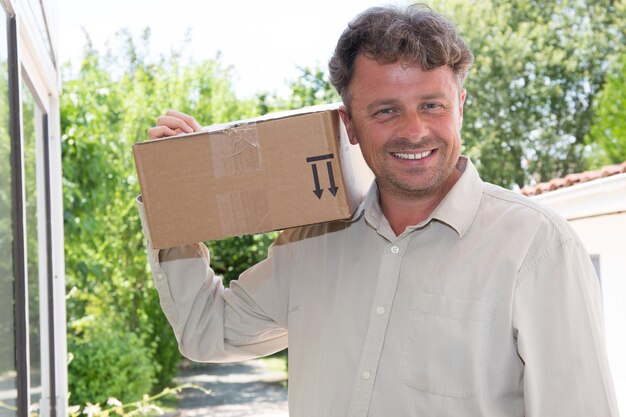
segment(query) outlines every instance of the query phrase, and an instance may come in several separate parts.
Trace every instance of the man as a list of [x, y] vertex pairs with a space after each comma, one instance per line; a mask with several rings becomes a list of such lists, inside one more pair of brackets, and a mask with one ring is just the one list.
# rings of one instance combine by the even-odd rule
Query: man
[[[330, 63], [331, 79], [344, 101], [340, 113], [353, 144], [358, 144], [376, 179], [353, 219], [283, 231], [266, 259], [224, 289], [209, 267], [209, 253], [202, 244], [157, 251], [147, 247], [163, 309], [174, 329], [183, 354], [197, 361], [232, 361], [270, 354], [289, 346], [289, 404], [291, 417], [400, 416], [456, 417], [561, 416], [618, 416], [604, 345], [599, 285], [587, 252], [563, 219], [514, 193], [481, 181], [472, 163], [460, 154], [460, 135], [466, 91], [461, 87], [474, 58], [449, 21], [424, 7], [370, 9], [357, 17], [342, 35]], [[152, 138], [197, 130], [200, 126], [189, 116], [169, 111], [148, 134]]]

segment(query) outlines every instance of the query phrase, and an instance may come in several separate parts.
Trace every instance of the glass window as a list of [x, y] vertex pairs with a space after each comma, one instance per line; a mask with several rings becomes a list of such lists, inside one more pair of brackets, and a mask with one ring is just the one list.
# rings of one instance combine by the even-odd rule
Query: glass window
[[46, 228], [45, 201], [45, 178], [43, 174], [43, 120], [42, 113], [30, 89], [25, 83], [21, 87], [22, 109], [22, 132], [24, 167], [24, 193], [26, 222], [26, 256], [28, 291], [28, 324], [29, 346], [30, 405], [31, 413], [36, 415], [42, 392], [42, 369], [41, 328], [45, 309], [41, 305], [45, 298], [47, 271], [46, 252], [45, 248], [46, 242], [45, 232]]
[[590, 257], [596, 273], [598, 277], [599, 279], [601, 275], [600, 264], [600, 255], [596, 254], [591, 254]]
[[15, 344], [15, 315], [14, 292], [13, 237], [13, 206], [11, 156], [10, 118], [9, 103], [7, 21], [4, 11], [0, 6], [0, 342], [0, 417], [16, 416], [17, 398]]
[[22, 3], [24, 7], [23, 12], [30, 15], [30, 18], [36, 23], [36, 27], [39, 33], [40, 40], [46, 48], [50, 58], [54, 63], [54, 56], [48, 32], [48, 23], [44, 11], [44, 3], [40, 0], [27, 0]]
[[600, 255], [598, 254], [591, 254], [590, 257], [597, 276], [600, 283], [601, 285], [602, 283], [601, 276], [600, 259]]

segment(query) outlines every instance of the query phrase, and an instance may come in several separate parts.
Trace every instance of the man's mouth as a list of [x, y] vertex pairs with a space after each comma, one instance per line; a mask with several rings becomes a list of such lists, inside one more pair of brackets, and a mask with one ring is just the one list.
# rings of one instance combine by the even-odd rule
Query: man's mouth
[[418, 160], [426, 157], [432, 154], [434, 150], [430, 150], [420, 153], [392, 153], [392, 155], [396, 158], [406, 160]]

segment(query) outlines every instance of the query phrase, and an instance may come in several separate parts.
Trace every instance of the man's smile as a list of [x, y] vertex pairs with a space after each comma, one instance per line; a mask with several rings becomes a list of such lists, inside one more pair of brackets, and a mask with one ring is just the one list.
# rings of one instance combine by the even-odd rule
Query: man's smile
[[418, 160], [426, 157], [430, 155], [435, 151], [433, 150], [430, 150], [419, 153], [392, 153], [392, 156], [398, 159], [409, 160]]

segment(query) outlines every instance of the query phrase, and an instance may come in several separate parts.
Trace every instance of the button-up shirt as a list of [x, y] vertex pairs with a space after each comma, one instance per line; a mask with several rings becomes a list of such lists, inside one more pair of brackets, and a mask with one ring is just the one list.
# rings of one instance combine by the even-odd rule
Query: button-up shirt
[[375, 182], [352, 221], [320, 224], [284, 231], [271, 248], [267, 259], [246, 272], [226, 290], [210, 268], [208, 248], [199, 244], [158, 251], [151, 248], [147, 229], [149, 259], [163, 309], [174, 330], [182, 353], [193, 360], [214, 362], [240, 360], [261, 356], [289, 347], [289, 408], [291, 417], [359, 417], [414, 416], [437, 417], [497, 417], [520, 416], [563, 417], [618, 416], [615, 396], [605, 351], [600, 289], [589, 255], [566, 221], [518, 194], [481, 181], [472, 163], [463, 157], [456, 168], [464, 173], [429, 218], [396, 236], [382, 212]]

